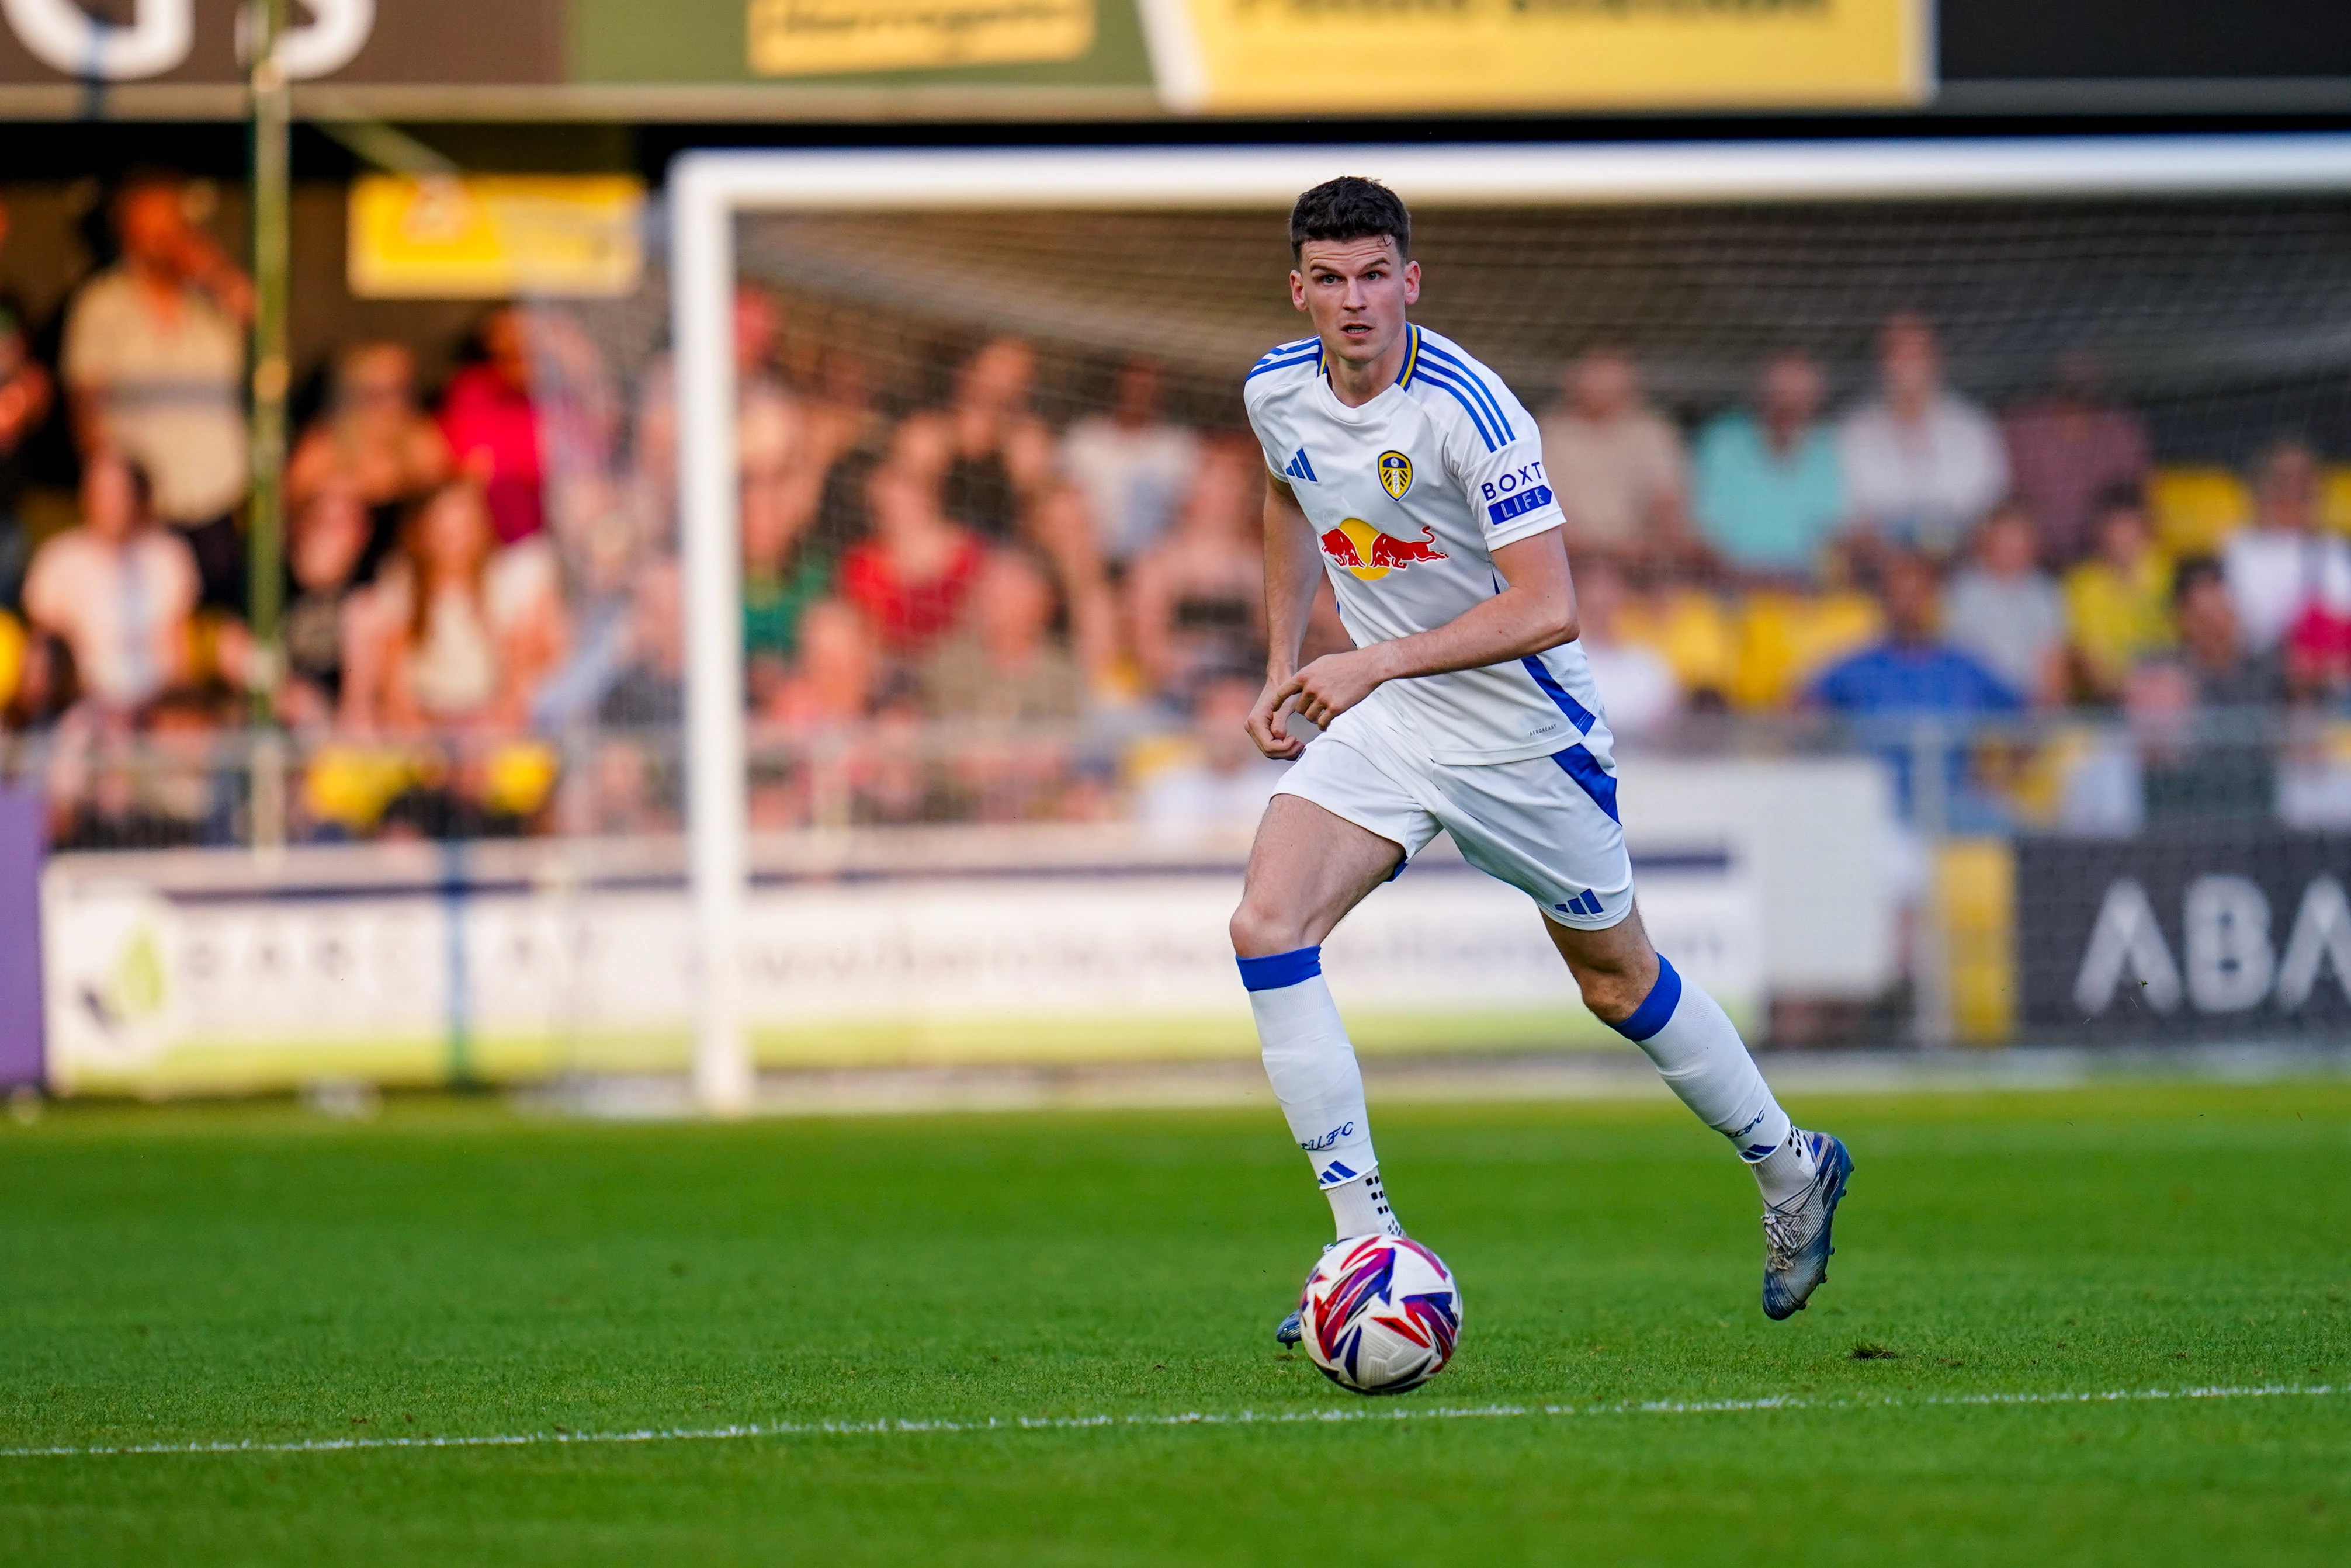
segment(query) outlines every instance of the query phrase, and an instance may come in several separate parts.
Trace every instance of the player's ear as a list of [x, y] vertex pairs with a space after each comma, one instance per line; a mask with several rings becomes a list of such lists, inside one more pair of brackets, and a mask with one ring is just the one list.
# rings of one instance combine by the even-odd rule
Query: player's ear
[[1301, 311], [1307, 310], [1305, 281], [1301, 272], [1294, 267], [1289, 274], [1290, 288], [1293, 308]]
[[1406, 263], [1403, 270], [1404, 301], [1408, 307], [1416, 303], [1420, 294], [1421, 271], [1417, 261], [1414, 260]]

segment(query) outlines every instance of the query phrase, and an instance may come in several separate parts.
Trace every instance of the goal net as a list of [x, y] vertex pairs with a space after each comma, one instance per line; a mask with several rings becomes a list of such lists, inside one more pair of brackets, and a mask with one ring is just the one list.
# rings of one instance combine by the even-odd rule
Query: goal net
[[[2105, 1013], [2154, 1033], [2294, 1032], [2309, 1019], [2276, 989], [2288, 942], [2351, 961], [2351, 935], [2292, 930], [2310, 894], [2277, 835], [2330, 843], [2335, 741], [2257, 718], [2197, 731], [2207, 750], [2241, 752], [2238, 770], [2190, 768], [2168, 796], [2132, 739], [2130, 668], [2071, 670], [1970, 735], [1900, 741], [1823, 725], [1811, 686], [1828, 665], [1878, 636], [1886, 619], [1868, 561], [1832, 529], [1804, 559], [1743, 559], [1709, 513], [1709, 425], [1753, 407], [1761, 376], [1780, 357], [1801, 355], [1818, 375], [1812, 414], [1833, 443], [1846, 413], [1882, 396], [1889, 321], [1912, 321], [1951, 396], [2005, 443], [2001, 475], [1959, 507], [1957, 528], [1918, 539], [1948, 574], [1974, 560], [1981, 518], [2001, 499], [2025, 503], [2049, 573], [2096, 559], [2104, 512], [2125, 491], [2169, 562], [2223, 550], [2271, 493], [2261, 477], [2290, 448], [2322, 531], [2351, 528], [2351, 152], [2329, 139], [1816, 147], [694, 155], [671, 183], [672, 266], [643, 295], [609, 305], [541, 308], [542, 319], [584, 336], [616, 376], [642, 538], [635, 548], [683, 560], [687, 711], [633, 716], [648, 768], [684, 771], [699, 934], [705, 955], [737, 951], [752, 828], [1247, 813], [1248, 790], [1204, 728], [1262, 656], [1252, 574], [1258, 464], [1240, 411], [1240, 381], [1272, 344], [1304, 334], [1288, 302], [1283, 215], [1298, 188], [1340, 172], [1387, 177], [1416, 210], [1417, 319], [1489, 363], [1550, 428], [1582, 430], [1591, 498], [1562, 491], [1571, 511], [1633, 504], [1632, 544], [1610, 556], [1610, 636], [1652, 655], [1611, 664], [1672, 694], [1623, 726], [1628, 749], [1687, 757], [1842, 748], [1892, 771], [1885, 882], [1907, 916], [1888, 987], [1861, 1008], [1888, 1030], [1979, 1039], [2063, 1034], [2054, 1019], [2140, 978], [2163, 1007]], [[714, 1103], [746, 1092], [732, 966], [713, 962], [705, 978], [697, 1071]], [[1667, 434], [1684, 549], [1641, 542], [1662, 524], [1638, 455], [1607, 411], [1646, 411]], [[2179, 832], [2236, 834], [2269, 870], [2188, 865], [2175, 876], [2147, 848]], [[2085, 909], [2033, 910], [2043, 885], [2092, 885]], [[2038, 839], [2096, 845], [2097, 864], [2056, 864]], [[2120, 978], [2093, 998], [2087, 952]]]

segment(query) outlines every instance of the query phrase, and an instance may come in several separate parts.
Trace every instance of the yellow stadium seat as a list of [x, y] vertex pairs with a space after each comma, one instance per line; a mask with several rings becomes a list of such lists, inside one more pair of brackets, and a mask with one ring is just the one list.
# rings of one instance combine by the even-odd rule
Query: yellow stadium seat
[[492, 750], [486, 763], [483, 802], [493, 810], [517, 817], [531, 817], [548, 801], [560, 773], [560, 759], [554, 747], [537, 740], [514, 740], [498, 743]]
[[372, 828], [392, 800], [418, 779], [416, 760], [404, 751], [338, 743], [321, 747], [312, 757], [304, 777], [304, 798], [310, 814], [322, 821], [335, 822], [352, 831], [361, 833]]
[[1838, 659], [1876, 640], [1882, 632], [1882, 619], [1876, 602], [1865, 594], [1852, 591], [1813, 597], [1766, 590], [1750, 594], [1739, 610], [1739, 661], [1728, 695], [1736, 707], [1765, 711], [1785, 706], [1816, 675]]
[[27, 636], [24, 624], [14, 615], [0, 610], [0, 707], [14, 700], [22, 677]]
[[2244, 483], [2234, 472], [2220, 466], [2165, 466], [2150, 475], [2146, 495], [2157, 539], [2176, 558], [2211, 553], [2252, 515], [2252, 495]]
[[2335, 464], [2324, 470], [2321, 493], [2321, 512], [2325, 526], [2339, 533], [2351, 535], [2351, 465]]
[[1728, 695], [1734, 673], [1736, 648], [1732, 622], [1719, 601], [1710, 594], [1696, 589], [1676, 588], [1626, 606], [1619, 628], [1625, 641], [1651, 649], [1667, 663], [1687, 692], [1713, 691]]

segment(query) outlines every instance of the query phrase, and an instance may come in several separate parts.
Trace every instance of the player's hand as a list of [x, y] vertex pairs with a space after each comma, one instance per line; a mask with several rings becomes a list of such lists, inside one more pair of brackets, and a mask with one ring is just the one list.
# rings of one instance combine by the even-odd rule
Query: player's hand
[[1269, 680], [1249, 716], [1245, 727], [1251, 739], [1266, 757], [1281, 760], [1293, 759], [1302, 752], [1305, 742], [1288, 734], [1282, 721], [1287, 699], [1284, 681]]
[[1326, 729], [1334, 719], [1367, 697], [1385, 678], [1378, 664], [1377, 649], [1359, 649], [1318, 658], [1290, 676], [1275, 693], [1276, 708], [1296, 696], [1295, 712], [1321, 729]]

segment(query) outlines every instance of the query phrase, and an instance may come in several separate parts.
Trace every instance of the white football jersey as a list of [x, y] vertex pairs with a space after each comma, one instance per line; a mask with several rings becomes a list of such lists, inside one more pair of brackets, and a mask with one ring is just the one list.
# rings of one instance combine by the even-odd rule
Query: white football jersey
[[[1346, 407], [1330, 388], [1317, 337], [1282, 345], [1261, 358], [1244, 382], [1245, 407], [1271, 471], [1288, 484], [1318, 536], [1343, 622], [1358, 647], [1440, 627], [1502, 590], [1490, 551], [1564, 523], [1544, 472], [1535, 423], [1499, 377], [1438, 334], [1410, 325], [1404, 365], [1395, 382], [1360, 408]], [[1433, 761], [1456, 764], [1509, 762], [1583, 747], [1604, 768], [1613, 766], [1612, 744], [1581, 644], [1569, 643], [1535, 656], [1484, 667], [1386, 683], [1368, 701], [1424, 745]]]

